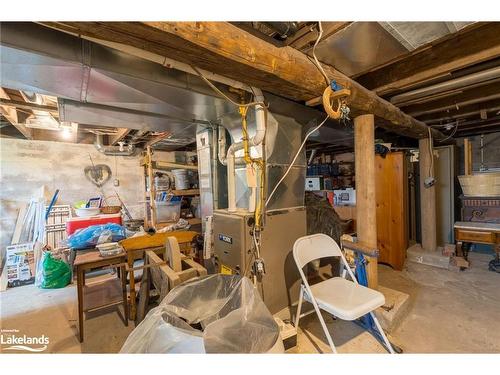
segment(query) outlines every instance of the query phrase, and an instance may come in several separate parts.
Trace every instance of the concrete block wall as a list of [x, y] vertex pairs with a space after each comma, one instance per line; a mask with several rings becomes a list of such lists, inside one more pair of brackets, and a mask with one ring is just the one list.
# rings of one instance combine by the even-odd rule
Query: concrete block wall
[[[46, 186], [48, 192], [51, 196], [56, 189], [60, 190], [57, 204], [72, 204], [77, 201], [100, 195], [99, 189], [84, 176], [84, 167], [91, 165], [90, 156], [95, 164], [105, 164], [109, 166], [112, 172], [112, 178], [101, 188], [105, 196], [113, 195], [115, 188], [134, 218], [143, 218], [144, 214], [144, 199], [143, 186], [143, 169], [140, 165], [140, 152], [135, 156], [126, 157], [120, 156], [107, 156], [97, 151], [93, 145], [43, 141], [33, 141], [9, 138], [0, 138], [0, 174], [1, 178], [0, 201], [0, 251], [10, 244], [18, 214], [19, 208], [23, 202], [28, 202], [33, 195], [42, 185]], [[183, 152], [156, 152], [154, 158], [158, 160], [185, 162], [185, 158], [196, 154]], [[119, 187], [112, 186], [115, 178], [119, 178]]]

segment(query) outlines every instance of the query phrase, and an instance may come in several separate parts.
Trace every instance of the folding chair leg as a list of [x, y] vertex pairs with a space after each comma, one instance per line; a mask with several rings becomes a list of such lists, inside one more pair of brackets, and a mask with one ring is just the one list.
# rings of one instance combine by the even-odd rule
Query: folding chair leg
[[295, 323], [295, 328], [298, 329], [299, 322], [300, 318], [302, 305], [303, 301], [303, 295], [304, 291], [303, 289], [303, 285], [301, 285], [299, 298], [298, 305], [296, 312]]
[[315, 305], [315, 309], [319, 319], [322, 327], [327, 338], [327, 340], [334, 354], [337, 354], [337, 352], [334, 344], [326, 325], [319, 309]]
[[325, 323], [320, 310], [319, 307], [314, 299], [314, 297], [311, 297], [312, 302], [315, 310], [317, 314], [324, 332], [327, 338], [327, 340], [330, 346], [333, 353], [337, 355], [337, 352], [334, 344], [330, 334]]
[[382, 328], [378, 320], [373, 312], [370, 312], [370, 314], [384, 342], [386, 347], [391, 354], [395, 354], [394, 350]]

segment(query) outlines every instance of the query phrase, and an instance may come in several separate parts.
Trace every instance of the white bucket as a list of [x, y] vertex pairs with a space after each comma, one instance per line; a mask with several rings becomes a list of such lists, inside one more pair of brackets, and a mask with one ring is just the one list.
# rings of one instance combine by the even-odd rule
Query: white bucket
[[185, 190], [190, 188], [188, 172], [186, 169], [173, 169], [172, 172], [174, 176], [175, 182], [175, 186], [177, 190]]

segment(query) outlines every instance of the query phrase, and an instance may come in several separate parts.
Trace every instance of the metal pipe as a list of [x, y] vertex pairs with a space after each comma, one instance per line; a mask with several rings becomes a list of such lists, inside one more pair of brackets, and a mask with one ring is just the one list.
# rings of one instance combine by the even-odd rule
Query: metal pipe
[[482, 71], [461, 77], [440, 83], [422, 88], [410, 91], [394, 96], [389, 100], [392, 104], [400, 106], [409, 101], [431, 95], [468, 86], [480, 82], [491, 80], [500, 77], [500, 67], [494, 67], [494, 68]]
[[[224, 152], [226, 145], [225, 129], [221, 126], [219, 127], [218, 146], [218, 156], [219, 160], [222, 164], [227, 166], [228, 182], [228, 211], [232, 212], [236, 211], [235, 184], [235, 165], [246, 164], [252, 161], [250, 157], [249, 147], [263, 144], [265, 138], [266, 128], [266, 116], [265, 109], [260, 105], [255, 105], [256, 131], [255, 135], [247, 140], [246, 133], [246, 123], [243, 130], [243, 141], [232, 143], [224, 157]], [[257, 88], [252, 88], [255, 95], [255, 101], [262, 101], [263, 103], [264, 98], [261, 90]], [[235, 158], [235, 153], [241, 149], [245, 149], [245, 156], [241, 158], [242, 157]], [[262, 187], [261, 192], [265, 191]]]
[[487, 170], [487, 169], [484, 164], [484, 134], [481, 134], [480, 139], [480, 150], [481, 158], [480, 171], [483, 172]]
[[310, 165], [312, 162], [317, 152], [317, 149], [313, 149], [312, 148], [311, 153], [308, 160], [307, 165]]
[[228, 191], [228, 212], [235, 212], [236, 210], [235, 183], [235, 172], [234, 153], [228, 153], [227, 160], [227, 169]]

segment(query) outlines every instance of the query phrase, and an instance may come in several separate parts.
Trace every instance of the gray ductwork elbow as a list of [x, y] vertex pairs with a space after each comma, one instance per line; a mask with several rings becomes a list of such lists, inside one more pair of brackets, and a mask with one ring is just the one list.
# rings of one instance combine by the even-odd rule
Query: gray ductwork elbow
[[135, 145], [130, 144], [125, 147], [119, 146], [104, 146], [103, 141], [102, 134], [96, 134], [96, 140], [94, 144], [95, 148], [100, 152], [108, 156], [131, 156], [136, 153], [136, 149]]

